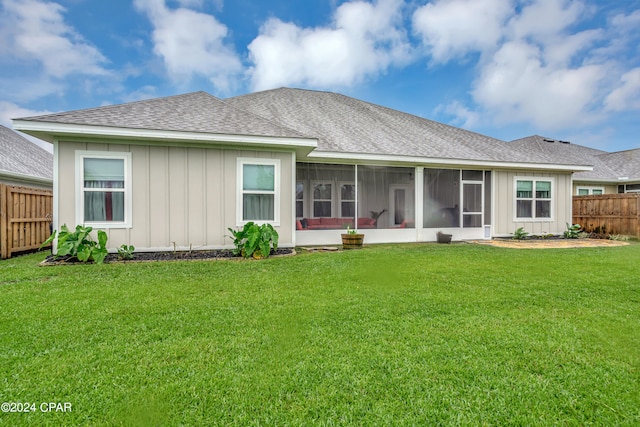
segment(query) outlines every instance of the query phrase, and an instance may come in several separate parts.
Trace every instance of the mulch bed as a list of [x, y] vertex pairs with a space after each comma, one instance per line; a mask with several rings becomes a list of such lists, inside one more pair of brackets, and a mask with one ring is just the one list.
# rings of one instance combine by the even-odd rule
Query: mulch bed
[[[105, 259], [104, 263], [129, 263], [142, 262], [165, 261], [200, 260], [244, 259], [233, 255], [232, 250], [205, 250], [203, 251], [186, 251], [164, 252], [134, 252], [132, 260], [119, 260], [118, 254], [110, 253]], [[55, 265], [84, 264], [76, 258], [68, 256], [57, 258], [50, 254], [45, 260], [41, 262], [41, 265]], [[276, 251], [271, 253], [271, 256], [284, 256], [296, 254], [294, 248], [280, 248]]]
[[628, 242], [620, 241], [587, 238], [579, 239], [553, 238], [545, 239], [525, 239], [521, 240], [503, 239], [483, 240], [473, 241], [473, 243], [506, 248], [521, 249], [543, 249], [566, 248], [604, 247], [622, 246], [630, 244]]

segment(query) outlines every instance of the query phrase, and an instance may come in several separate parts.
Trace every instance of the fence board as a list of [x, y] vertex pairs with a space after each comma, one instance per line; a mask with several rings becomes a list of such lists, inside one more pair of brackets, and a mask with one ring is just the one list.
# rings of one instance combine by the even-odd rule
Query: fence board
[[0, 184], [0, 258], [5, 259], [11, 257], [12, 253], [27, 251], [37, 249], [50, 235], [49, 225], [51, 221], [53, 202], [52, 191]]
[[640, 237], [640, 194], [634, 193], [628, 194], [613, 194], [582, 196], [573, 196], [573, 222], [581, 225], [585, 231], [606, 234], [616, 234]]

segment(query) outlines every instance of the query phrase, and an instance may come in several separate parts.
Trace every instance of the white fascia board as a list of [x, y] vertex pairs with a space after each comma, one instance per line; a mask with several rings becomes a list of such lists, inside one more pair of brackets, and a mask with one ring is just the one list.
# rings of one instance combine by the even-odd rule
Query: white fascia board
[[228, 144], [229, 143], [247, 146], [272, 146], [276, 147], [302, 149], [309, 152], [317, 147], [317, 139], [307, 138], [259, 136], [224, 134], [144, 129], [126, 128], [102, 126], [68, 124], [19, 120], [13, 120], [14, 129], [42, 138], [46, 136], [48, 141], [64, 136], [93, 136], [123, 139], [148, 140], [189, 141], [195, 142]]
[[26, 183], [31, 183], [52, 186], [53, 184], [53, 179], [38, 177], [30, 175], [1, 170], [0, 171], [0, 177], [19, 181], [23, 181]]
[[537, 170], [578, 171], [593, 171], [593, 166], [577, 165], [549, 164], [521, 163], [511, 162], [487, 161], [437, 158], [368, 154], [333, 152], [324, 152], [313, 151], [306, 157], [310, 160], [325, 160], [342, 161], [354, 163], [408, 164], [415, 165], [458, 166], [464, 166], [484, 168], [518, 169]]
[[573, 177], [573, 181], [577, 183], [590, 183], [609, 184], [613, 185], [629, 183], [633, 183], [637, 181], [640, 181], [640, 177], [636, 178], [589, 178]]

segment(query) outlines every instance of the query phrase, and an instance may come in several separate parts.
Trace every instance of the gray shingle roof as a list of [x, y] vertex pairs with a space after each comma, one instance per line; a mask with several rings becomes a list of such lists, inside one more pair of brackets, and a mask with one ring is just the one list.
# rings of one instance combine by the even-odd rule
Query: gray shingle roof
[[204, 92], [199, 92], [129, 103], [19, 119], [23, 122], [42, 122], [136, 129], [238, 135], [301, 138], [313, 138], [318, 140], [317, 152], [329, 152], [413, 157], [467, 161], [536, 164], [590, 165], [592, 161], [579, 156], [557, 156], [531, 149], [530, 145], [511, 143], [335, 93], [297, 89], [281, 88], [221, 100]]
[[180, 95], [82, 110], [24, 118], [19, 120], [57, 123], [139, 129], [238, 135], [290, 137], [307, 137], [298, 131], [286, 128], [276, 123], [254, 115], [249, 112], [240, 110], [203, 91]]
[[514, 146], [500, 140], [402, 112], [335, 93], [297, 89], [281, 88], [225, 99], [226, 103], [289, 127], [318, 138], [318, 152], [332, 152], [437, 158], [465, 160], [534, 163], [557, 163], [556, 159], [545, 160], [531, 153], [523, 153]]
[[640, 148], [636, 149], [603, 154], [602, 154], [597, 157], [617, 173], [617, 177], [625, 177], [635, 181], [640, 180]]
[[0, 125], [0, 172], [6, 173], [10, 175], [15, 174], [31, 176], [48, 180], [53, 180], [53, 155], [16, 132], [4, 126]]
[[535, 135], [510, 142], [524, 152], [536, 153], [547, 160], [562, 163], [566, 161], [573, 163], [588, 164], [593, 166], [593, 171], [576, 172], [574, 176], [575, 180], [592, 180], [617, 182], [619, 177], [628, 177], [633, 180], [640, 179], [640, 149], [631, 150], [611, 153], [604, 151], [540, 136]]

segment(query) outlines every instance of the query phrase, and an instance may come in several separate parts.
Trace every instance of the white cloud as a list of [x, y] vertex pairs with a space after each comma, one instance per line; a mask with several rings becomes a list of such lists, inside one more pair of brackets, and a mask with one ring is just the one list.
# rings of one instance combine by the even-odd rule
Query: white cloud
[[464, 56], [470, 52], [490, 50], [494, 48], [503, 35], [503, 28], [508, 17], [513, 11], [513, 6], [510, 0], [439, 0], [429, 3], [417, 9], [413, 15], [413, 32], [421, 37], [431, 56], [435, 62], [445, 62]]
[[[414, 32], [422, 36], [422, 41], [434, 62], [446, 62], [466, 57], [470, 52], [480, 55], [475, 67], [477, 72], [470, 95], [473, 101], [473, 107], [456, 101], [442, 108], [467, 126], [481, 122], [480, 117], [503, 125], [513, 123], [530, 123], [543, 130], [554, 130], [593, 123], [603, 118], [603, 99], [612, 80], [611, 74], [618, 68], [610, 55], [605, 55], [602, 46], [615, 43], [609, 39], [614, 31], [619, 33], [636, 22], [635, 14], [615, 17], [618, 29], [606, 28], [588, 28], [577, 31], [578, 26], [595, 13], [593, 8], [578, 0], [481, 0], [438, 0], [417, 9], [413, 17]], [[629, 76], [629, 82], [620, 87], [620, 92], [611, 94], [611, 109], [616, 105], [629, 105], [635, 90], [634, 76]]]
[[582, 2], [575, 0], [534, 0], [525, 5], [520, 13], [514, 16], [510, 21], [508, 30], [514, 39], [522, 39], [530, 37], [539, 41], [543, 41], [549, 38], [555, 39], [557, 35], [563, 33], [565, 29], [576, 23], [585, 12], [586, 8]]
[[636, 110], [640, 110], [640, 68], [636, 68], [624, 74], [620, 79], [622, 84], [611, 92], [605, 99], [605, 106], [607, 110], [615, 112], [619, 111]]
[[154, 27], [153, 36], [154, 52], [162, 57], [166, 68], [170, 76], [176, 81], [188, 80], [194, 75], [206, 76], [219, 90], [228, 91], [234, 86], [234, 81], [242, 70], [242, 65], [238, 56], [230, 45], [225, 43], [228, 33], [227, 27], [216, 20], [214, 16], [183, 8], [171, 10], [166, 7], [164, 0], [135, 0], [135, 6], [141, 11], [147, 14]]
[[[49, 111], [37, 111], [23, 108], [13, 103], [5, 101], [0, 101], [0, 124], [13, 129], [12, 119], [42, 115], [52, 113]], [[20, 133], [21, 135], [50, 152], [53, 152], [53, 145], [32, 136]]]
[[291, 23], [286, 23], [276, 18], [269, 19], [261, 28], [260, 35], [251, 42], [248, 48], [253, 66], [250, 71], [254, 89], [261, 90], [280, 86], [297, 85], [308, 85], [317, 87], [346, 86], [353, 84], [369, 76], [373, 76], [385, 72], [389, 66], [405, 64], [411, 59], [411, 49], [402, 26], [401, 8], [404, 3], [400, 0], [380, 0], [372, 4], [361, 0], [344, 3], [336, 9], [332, 25], [328, 27], [301, 28]]
[[555, 64], [564, 67], [569, 66], [578, 53], [582, 52], [604, 37], [604, 31], [600, 29], [593, 29], [584, 31], [571, 35], [564, 35], [555, 37], [544, 45], [544, 58], [547, 63]]
[[455, 116], [457, 119], [455, 124], [463, 128], [473, 128], [481, 123], [481, 114], [466, 107], [465, 105], [458, 101], [454, 101], [444, 106], [440, 106], [436, 108], [436, 112], [442, 111], [448, 114]]
[[12, 128], [12, 119], [19, 118], [28, 117], [47, 114], [51, 114], [52, 112], [44, 110], [42, 111], [37, 111], [28, 109], [21, 107], [14, 103], [5, 101], [0, 101], [0, 124]]
[[85, 41], [74, 29], [65, 23], [63, 15], [65, 9], [58, 4], [37, 0], [3, 0], [4, 11], [0, 20], [4, 42], [0, 47], [0, 53], [21, 61], [33, 61], [41, 64], [47, 75], [58, 78], [63, 78], [71, 74], [100, 75], [108, 74], [102, 65], [106, 60], [99, 50]]
[[498, 122], [529, 122], [543, 129], [559, 129], [563, 127], [586, 123], [596, 118], [591, 111], [599, 85], [606, 75], [606, 67], [598, 65], [587, 65], [577, 68], [568, 68], [547, 66], [543, 63], [541, 50], [524, 42], [510, 42], [503, 45], [488, 64], [484, 66], [472, 93], [474, 98], [484, 109], [489, 110]]

